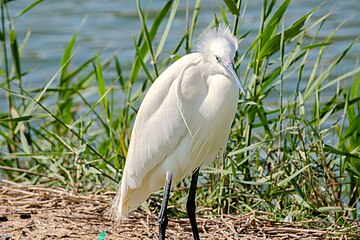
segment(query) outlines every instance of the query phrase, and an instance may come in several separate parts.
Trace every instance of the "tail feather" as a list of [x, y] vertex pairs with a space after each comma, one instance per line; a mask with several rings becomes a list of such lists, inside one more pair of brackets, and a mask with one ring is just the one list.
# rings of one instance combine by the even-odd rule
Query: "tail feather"
[[[116, 219], [116, 221], [120, 221], [126, 217], [130, 212], [138, 208], [152, 193], [157, 191], [161, 189], [165, 181], [166, 171], [164, 166], [158, 166], [153, 169], [148, 171], [146, 175], [142, 179], [140, 183], [136, 184], [131, 177], [127, 173], [125, 169], [124, 174], [122, 179], [121, 185], [118, 189], [117, 193], [109, 210], [110, 217]], [[176, 181], [176, 179], [173, 180]]]
[[126, 197], [128, 188], [126, 185], [125, 181], [122, 181], [121, 185], [122, 186], [118, 187], [117, 193], [108, 211], [109, 214], [111, 218], [115, 219], [117, 222], [122, 220], [125, 218], [126, 218], [130, 211], [129, 207], [125, 203], [124, 205]]
[[132, 189], [132, 188], [128, 186], [127, 182], [123, 178], [121, 185], [118, 189], [117, 193], [109, 209], [109, 216], [117, 221], [120, 221], [127, 217], [130, 212], [134, 210], [150, 196], [152, 192], [145, 189], [149, 186], [142, 186], [139, 188]]

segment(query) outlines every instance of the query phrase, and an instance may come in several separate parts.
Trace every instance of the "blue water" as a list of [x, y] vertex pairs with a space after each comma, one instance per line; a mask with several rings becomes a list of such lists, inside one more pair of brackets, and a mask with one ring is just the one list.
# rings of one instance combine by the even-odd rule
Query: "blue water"
[[[56, 72], [59, 68], [62, 55], [67, 44], [74, 33], [78, 31], [78, 38], [76, 46], [76, 53], [72, 63], [74, 67], [84, 62], [96, 53], [100, 53], [103, 60], [116, 53], [119, 58], [126, 75], [131, 70], [131, 63], [135, 53], [133, 43], [133, 36], [139, 36], [140, 27], [135, 0], [74, 0], [70, 1], [46, 0], [15, 21], [15, 29], [21, 42], [27, 31], [31, 31], [31, 36], [24, 50], [22, 58], [22, 71], [32, 71], [23, 78], [26, 88], [42, 87]], [[334, 39], [335, 43], [327, 53], [326, 58], [330, 60], [342, 52], [353, 39], [360, 34], [360, 7], [359, 0], [349, 0], [345, 1], [329, 0], [314, 14], [313, 20], [332, 10], [332, 15], [325, 25], [323, 30], [319, 35], [326, 38], [339, 24], [347, 20]], [[262, 0], [250, 0], [247, 5], [246, 15], [240, 29], [240, 35], [250, 29], [255, 29], [241, 44], [239, 48], [240, 53], [253, 41], [260, 21]], [[181, 1], [178, 12], [172, 26], [169, 38], [162, 56], [163, 57], [176, 45], [185, 31], [185, 25], [186, 1]], [[203, 0], [195, 36], [196, 37], [211, 22], [215, 14], [220, 17], [219, 6], [223, 1], [217, 1]], [[289, 25], [309, 11], [323, 2], [314, 0], [294, 0], [287, 11], [285, 24]], [[360, 55], [360, 45], [357, 44], [337, 69], [339, 74], [353, 68]], [[154, 17], [155, 13], [160, 10], [166, 1], [141, 1], [145, 12], [149, 8], [149, 22]], [[21, 0], [9, 2], [10, 14], [14, 16], [33, 1]], [[187, 1], [193, 9], [194, 1]], [[165, 28], [165, 21], [160, 31]], [[0, 98], [4, 93], [0, 91]]]

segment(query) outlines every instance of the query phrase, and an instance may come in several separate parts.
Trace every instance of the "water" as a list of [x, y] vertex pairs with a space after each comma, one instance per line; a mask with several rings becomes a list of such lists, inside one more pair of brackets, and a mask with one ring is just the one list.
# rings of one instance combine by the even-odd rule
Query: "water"
[[[130, 70], [133, 57], [135, 53], [132, 36], [139, 36], [140, 27], [135, 0], [77, 0], [69, 1], [47, 0], [34, 8], [15, 22], [15, 29], [21, 42], [27, 31], [31, 31], [31, 36], [22, 56], [22, 70], [32, 72], [24, 77], [24, 85], [30, 88], [43, 86], [56, 72], [59, 68], [62, 55], [67, 44], [75, 32], [79, 32], [76, 46], [77, 52], [73, 60], [73, 66], [79, 65], [97, 53], [101, 53], [101, 58], [106, 59], [116, 52], [126, 73]], [[337, 43], [331, 49], [326, 57], [330, 60], [342, 52], [353, 39], [360, 34], [360, 5], [357, 0], [338, 1], [334, 0], [328, 0], [319, 11], [315, 12], [315, 18], [321, 16], [330, 11], [334, 12], [330, 20], [326, 23], [320, 36], [326, 37], [342, 22], [352, 17], [341, 29], [334, 39]], [[240, 30], [240, 34], [251, 28], [255, 30], [240, 45], [240, 52], [248, 46], [254, 38], [260, 17], [262, 0], [249, 0], [245, 19]], [[181, 2], [163, 54], [167, 54], [177, 43], [185, 30], [186, 0]], [[285, 24], [290, 24], [320, 4], [323, 1], [309, 0], [294, 0], [287, 11]], [[223, 1], [203, 0], [195, 37], [212, 21], [215, 12], [220, 17], [219, 6]], [[357, 44], [338, 68], [338, 73], [345, 72], [352, 68], [360, 54], [360, 45]], [[155, 12], [162, 8], [165, 1], [157, 1], [142, 1], [142, 7], [150, 9], [149, 19], [151, 20]], [[33, 1], [27, 0], [9, 2], [10, 13], [14, 15], [23, 9]], [[189, 1], [190, 7], [194, 5], [193, 1]], [[0, 98], [5, 94], [0, 90]], [[164, 22], [161, 31], [166, 26]]]

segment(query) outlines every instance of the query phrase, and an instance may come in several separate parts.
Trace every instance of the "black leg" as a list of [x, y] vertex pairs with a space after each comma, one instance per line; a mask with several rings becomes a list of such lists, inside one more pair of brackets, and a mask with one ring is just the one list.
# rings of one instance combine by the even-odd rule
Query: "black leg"
[[196, 220], [195, 209], [196, 211], [195, 201], [196, 187], [199, 173], [199, 169], [198, 169], [193, 173], [191, 181], [190, 190], [187, 202], [187, 212], [191, 225], [194, 239], [197, 240], [199, 240], [199, 234], [197, 225]]
[[161, 206], [160, 213], [158, 218], [159, 226], [159, 238], [160, 240], [164, 240], [165, 238], [165, 233], [168, 222], [167, 213], [167, 206], [170, 192], [172, 179], [172, 173], [168, 172], [167, 172], [166, 176], [166, 180], [164, 189], [162, 205]]

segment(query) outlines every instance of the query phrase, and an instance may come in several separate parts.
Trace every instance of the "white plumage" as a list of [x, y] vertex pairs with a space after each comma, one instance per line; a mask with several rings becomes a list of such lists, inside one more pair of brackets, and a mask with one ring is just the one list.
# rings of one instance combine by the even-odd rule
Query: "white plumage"
[[117, 220], [135, 209], [153, 193], [161, 189], [164, 185], [167, 172], [171, 172], [173, 176], [173, 185], [188, 176], [195, 170], [204, 164], [211, 162], [225, 147], [237, 106], [239, 88], [244, 92], [240, 82], [233, 69], [233, 59], [237, 50], [237, 40], [224, 25], [207, 32], [197, 46], [195, 53], [185, 55], [170, 66], [158, 77], [148, 91], [140, 107], [135, 120], [120, 188], [119, 188], [111, 209]]

